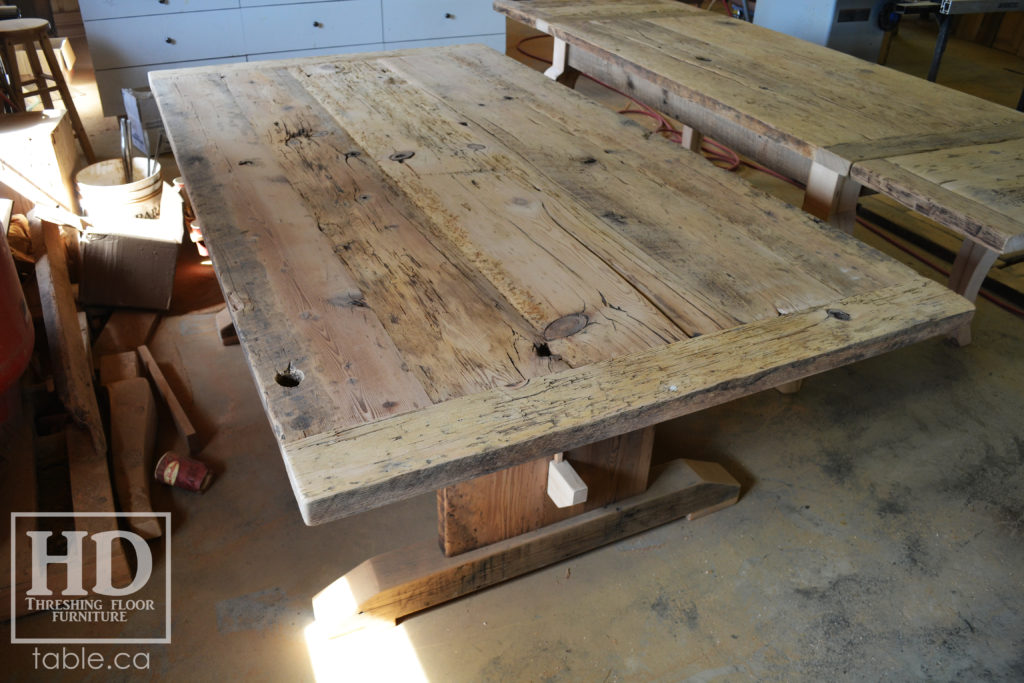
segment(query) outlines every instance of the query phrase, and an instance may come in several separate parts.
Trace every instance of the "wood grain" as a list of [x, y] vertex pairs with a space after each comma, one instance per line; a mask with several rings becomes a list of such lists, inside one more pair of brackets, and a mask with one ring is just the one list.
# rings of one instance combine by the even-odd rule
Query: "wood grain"
[[[483, 47], [457, 47], [155, 72], [151, 81], [252, 373], [284, 455], [287, 471], [307, 523], [321, 522], [653, 425], [661, 420], [944, 332], [970, 316], [970, 305], [887, 258], [657, 138], [602, 107]], [[847, 306], [857, 309], [856, 322], [831, 319], [826, 311]]]
[[527, 532], [640, 493], [646, 489], [650, 467], [654, 433], [654, 428], [647, 428], [569, 450], [563, 455], [588, 486], [587, 502], [565, 508], [557, 508], [546, 493], [549, 455], [442, 489], [438, 493], [439, 544], [445, 555], [452, 556]]
[[[491, 472], [535, 458], [537, 452], [557, 452], [661, 422], [958, 328], [972, 318], [973, 305], [935, 282], [919, 281], [837, 301], [830, 306], [767, 320], [555, 374], [514, 387], [504, 387], [450, 401], [417, 412], [284, 445], [286, 463], [306, 523], [322, 522]], [[343, 466], [337, 465], [339, 453], [347, 454]]]
[[[801, 180], [809, 178], [809, 159], [841, 176], [850, 175], [880, 192], [886, 192], [949, 227], [993, 247], [1020, 242], [1019, 198], [1010, 196], [1019, 187], [1023, 164], [1011, 149], [1004, 149], [1000, 158], [986, 157], [982, 149], [1006, 148], [1024, 136], [1023, 113], [779, 33], [709, 13], [699, 14], [677, 2], [624, 3], [618, 8], [590, 13], [591, 2], [496, 0], [494, 9], [570, 44], [568, 65], [606, 82], [784, 174]], [[937, 183], [903, 173], [919, 163], [933, 164], [943, 179]], [[817, 197], [804, 206], [823, 218], [843, 212], [841, 205], [823, 206]], [[992, 205], [1008, 201], [1018, 213], [1011, 218]], [[976, 145], [972, 163], [965, 163], [963, 148]], [[909, 156], [932, 152], [926, 159]]]

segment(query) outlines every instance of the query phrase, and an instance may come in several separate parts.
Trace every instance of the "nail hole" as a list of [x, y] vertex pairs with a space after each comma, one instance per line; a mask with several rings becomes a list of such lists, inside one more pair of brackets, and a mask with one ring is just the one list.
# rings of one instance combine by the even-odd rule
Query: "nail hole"
[[289, 363], [288, 367], [283, 371], [276, 373], [275, 380], [280, 386], [287, 387], [296, 387], [300, 384], [304, 377], [303, 373]]
[[827, 316], [843, 321], [847, 321], [851, 320], [850, 314], [846, 312], [839, 309], [827, 309]]
[[549, 347], [547, 343], [535, 343], [534, 346], [535, 351], [538, 357], [549, 357], [552, 355]]
[[388, 158], [399, 163], [404, 163], [404, 161], [410, 159], [415, 155], [415, 151], [400, 151], [402, 152], [397, 152], [390, 155]]
[[706, 62], [710, 62], [713, 61], [709, 58], [701, 56], [697, 56], [696, 59], [699, 61]]

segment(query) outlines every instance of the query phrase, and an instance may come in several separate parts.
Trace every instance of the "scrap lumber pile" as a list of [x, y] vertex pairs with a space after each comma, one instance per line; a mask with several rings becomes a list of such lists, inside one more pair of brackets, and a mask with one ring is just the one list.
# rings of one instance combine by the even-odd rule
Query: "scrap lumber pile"
[[[199, 462], [188, 457], [200, 448], [199, 438], [185, 410], [147, 345], [160, 319], [159, 313], [121, 308], [79, 307], [77, 281], [82, 273], [73, 231], [47, 221], [28, 221], [18, 218], [9, 222], [16, 227], [4, 234], [4, 246], [9, 243], [19, 265], [14, 285], [24, 293], [24, 304], [34, 329], [35, 349], [19, 380], [0, 390], [10, 409], [0, 416], [0, 493], [9, 513], [105, 513], [87, 517], [15, 517], [15, 532], [21, 539], [29, 531], [48, 530], [58, 540], [64, 531], [87, 531], [89, 536], [119, 529], [150, 541], [165, 533], [150, 494], [158, 459], [157, 432], [161, 420], [181, 433], [179, 453], [165, 454], [185, 462]], [[0, 599], [9, 602], [14, 592], [17, 616], [34, 610], [24, 597], [33, 580], [29, 556], [17, 551], [13, 581], [0, 581]], [[110, 577], [115, 587], [132, 582], [134, 555], [127, 545], [113, 545]], [[98, 586], [100, 561], [96, 543], [83, 543], [83, 588]], [[67, 565], [57, 562], [47, 565], [49, 584], [65, 586]], [[0, 538], [0, 561], [11, 567], [11, 542]], [[163, 467], [160, 480], [175, 485]], [[68, 551], [59, 544], [50, 554]]]

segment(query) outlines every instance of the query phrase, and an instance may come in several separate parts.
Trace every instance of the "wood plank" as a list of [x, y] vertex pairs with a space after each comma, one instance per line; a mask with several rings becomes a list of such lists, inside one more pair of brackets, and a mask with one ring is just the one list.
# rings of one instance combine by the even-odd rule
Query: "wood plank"
[[92, 359], [86, 355], [67, 268], [66, 255], [58, 226], [45, 220], [41, 226], [47, 252], [37, 261], [35, 270], [42, 305], [47, 338], [57, 390], [73, 421], [90, 433], [95, 451], [105, 457], [107, 445], [93, 384]]
[[[457, 399], [414, 413], [347, 430], [337, 430], [283, 445], [286, 465], [306, 523], [319, 523], [456, 483], [535, 458], [538, 452], [557, 452], [651, 425], [959, 328], [971, 319], [974, 306], [937, 283], [920, 279], [904, 284], [844, 299], [822, 308], [758, 322], [548, 376], [513, 387], [504, 387]], [[340, 453], [345, 453], [344, 466], [337, 465]]]
[[[831, 50], [743, 22], [707, 15], [702, 18], [619, 19], [613, 21], [567, 20], [564, 37], [554, 25], [551, 32], [575, 45], [582, 43], [605, 52], [622, 67], [674, 91], [683, 88], [710, 107], [720, 108], [743, 122], [746, 127], [791, 136], [817, 150], [844, 142], [867, 141], [917, 135], [922, 129], [932, 133], [949, 133], [1020, 121], [1020, 116], [1012, 110]], [[829, 79], [818, 78], [823, 71], [829, 74]]]
[[[106, 385], [109, 397], [111, 442], [111, 459], [117, 496], [123, 511], [135, 513], [153, 513], [149, 495], [157, 422], [156, 406], [148, 380], [142, 377], [135, 377], [112, 382]], [[162, 533], [159, 521], [156, 517], [129, 517], [127, 520], [133, 531], [147, 539], [158, 537]]]
[[[257, 95], [288, 103], [288, 111], [251, 112], [248, 116], [256, 128], [278, 129], [283, 140], [289, 129], [303, 128], [315, 132], [307, 143], [294, 139], [274, 147], [279, 150], [278, 161], [316, 215], [327, 217], [338, 213], [337, 197], [354, 198], [343, 203], [351, 218], [344, 223], [318, 218], [320, 231], [333, 241], [336, 254], [355, 275], [367, 307], [375, 313], [403, 358], [434, 402], [490, 386], [515, 383], [562, 366], [558, 353], [540, 358], [533, 348], [545, 342], [542, 332], [524, 318], [459, 250], [421, 228], [433, 218], [406, 200], [387, 181], [375, 160], [368, 154], [292, 80], [281, 81], [257, 75], [231, 89], [240, 101]], [[314, 169], [333, 167], [329, 187], [323, 187], [323, 175]], [[567, 313], [576, 311], [581, 300], [574, 295]]]
[[648, 428], [566, 451], [564, 456], [588, 486], [587, 502], [567, 508], [557, 508], [546, 494], [549, 455], [442, 489], [438, 493], [439, 544], [445, 555], [452, 556], [527, 532], [638, 494], [646, 490], [653, 444], [654, 428]]
[[[634, 155], [623, 149], [622, 132], [616, 139], [569, 124], [577, 116], [621, 129], [621, 118], [579, 98], [543, 96], [553, 85], [531, 91], [509, 85], [532, 74], [516, 74], [485, 54], [479, 63], [452, 55], [443, 60], [433, 57], [383, 60], [396, 101], [360, 97], [359, 85], [348, 85], [335, 74], [309, 87], [351, 125], [373, 118], [380, 138], [390, 141], [401, 135], [401, 129], [386, 122], [407, 120], [414, 109], [419, 117], [431, 116], [433, 128], [444, 130], [453, 155], [466, 146], [476, 147], [492, 169], [499, 169], [499, 180], [464, 169], [479, 196], [508, 196], [513, 186], [517, 220], [551, 219], [601, 257], [690, 333], [705, 333], [743, 322], [818, 305], [853, 286], [871, 281], [838, 268], [822, 268], [820, 259], [807, 259], [811, 243], [835, 242], [813, 222], [750, 189], [746, 184], [695, 159], [680, 158], [677, 147], [662, 141], [634, 141], [645, 153]], [[449, 206], [454, 201], [481, 203], [463, 193], [435, 190], [431, 185], [434, 176], [410, 160], [411, 169], [388, 169], [409, 193]], [[773, 234], [770, 240], [755, 226], [766, 217], [786, 222], [793, 234]], [[509, 159], [532, 158], [532, 166], [513, 168]], [[679, 215], [687, 215], [688, 222], [669, 232], [659, 227], [680, 223]], [[744, 201], [722, 203], [721, 196], [740, 195]], [[626, 183], [622, 178], [623, 168], [637, 169]], [[874, 278], [892, 277], [889, 271], [871, 273]], [[666, 196], [666, 186], [681, 192]], [[373, 148], [373, 140], [361, 140], [367, 148]], [[353, 81], [365, 84], [369, 77]]]
[[[717, 465], [718, 475], [713, 481], [704, 480], [681, 459], [668, 464], [648, 491], [620, 503], [595, 510], [523, 535], [447, 559], [431, 544], [422, 544], [380, 555], [361, 564], [318, 594], [312, 602], [317, 623], [334, 636], [351, 631], [375, 621], [395, 622], [399, 618], [512, 578], [688, 515], [700, 516], [704, 510], [734, 504], [739, 499], [740, 485]], [[703, 463], [702, 472], [709, 472], [711, 463]]]
[[[331, 238], [316, 228], [319, 219], [306, 206], [304, 197], [289, 184], [275, 154], [263, 145], [261, 135], [249, 125], [237, 102], [221, 88], [222, 79], [201, 68], [183, 84], [171, 71], [153, 75], [152, 84], [164, 119], [185, 127], [172, 137], [175, 154], [189, 178], [190, 198], [204, 225], [205, 238], [253, 376], [278, 439], [314, 434], [340, 424], [355, 424], [424, 407], [431, 401], [415, 375], [413, 366], [404, 361], [372, 307], [361, 305], [366, 297], [353, 273], [337, 257]], [[283, 386], [276, 378], [290, 367], [302, 373], [299, 385]], [[295, 239], [299, 226], [303, 239]], [[242, 278], [241, 273], [261, 274]]]
[[972, 145], [995, 144], [1020, 139], [1022, 131], [1022, 121], [1014, 121], [1006, 124], [995, 125], [978, 129], [970, 129], [952, 132], [927, 133], [910, 136], [905, 135], [866, 142], [845, 143], [829, 146], [828, 151], [851, 162], [864, 161], [872, 158], [908, 155]]
[[169, 411], [179, 434], [185, 441], [190, 453], [194, 453], [201, 447], [199, 436], [159, 366], [146, 345], [140, 345], [137, 350], [141, 362]]
[[[64, 431], [67, 447], [68, 466], [74, 512], [115, 513], [113, 491], [105, 453], [96, 451], [86, 431], [69, 425]], [[114, 586], [127, 584], [131, 578], [131, 570], [121, 545], [119, 541], [113, 545], [111, 561], [111, 578]], [[75, 529], [86, 532], [90, 535], [117, 530], [118, 524], [114, 517], [80, 517], [75, 518]], [[95, 543], [85, 541], [83, 545], [83, 585], [87, 590], [96, 584], [97, 555]]]
[[[962, 194], [957, 190], [944, 187], [891, 160], [875, 159], [856, 164], [851, 171], [852, 177], [862, 184], [885, 194], [914, 210], [1001, 253], [1018, 250], [1024, 247], [1024, 222]], [[1015, 202], [1011, 190], [1008, 201]]]
[[[320, 96], [328, 89], [332, 97], [316, 108], [331, 110], [354, 140], [425, 217], [419, 224], [444, 254], [458, 254], [488, 281], [550, 347], [572, 366], [685, 336], [678, 329], [601, 260], [579, 247], [579, 242], [550, 217], [523, 212], [509, 213], [506, 208], [524, 200], [531, 183], [514, 155], [500, 162], [499, 153], [473, 147], [475, 137], [468, 127], [457, 124], [457, 114], [446, 120], [433, 115], [434, 103], [426, 103], [396, 82], [381, 90], [379, 67], [357, 62], [304, 80], [304, 87]], [[584, 323], [567, 334], [550, 334], [569, 316]], [[330, 144], [333, 131], [316, 125], [316, 150]], [[416, 156], [400, 163], [389, 158], [398, 151], [412, 151]], [[373, 112], [371, 98], [375, 91], [384, 111]], [[263, 93], [272, 88], [274, 79], [269, 77], [257, 87]], [[346, 101], [345, 107], [333, 108], [333, 97]], [[372, 118], [373, 128], [360, 124]], [[416, 116], [417, 127], [407, 125]]]

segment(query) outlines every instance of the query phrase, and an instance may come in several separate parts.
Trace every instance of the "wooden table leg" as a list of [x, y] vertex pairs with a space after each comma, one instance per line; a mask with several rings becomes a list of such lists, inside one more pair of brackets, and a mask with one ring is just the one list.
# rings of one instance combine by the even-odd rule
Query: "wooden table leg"
[[393, 623], [405, 616], [561, 561], [587, 551], [686, 516], [693, 519], [735, 503], [739, 497], [739, 483], [717, 464], [676, 460], [669, 463], [659, 472], [648, 490], [634, 497], [596, 509], [515, 537], [452, 557], [446, 557], [430, 542], [397, 550], [367, 560], [330, 585], [313, 599], [314, 613], [319, 626], [332, 636], [347, 633], [377, 622]]
[[[998, 252], [970, 239], [965, 239], [959, 252], [954, 262], [949, 281], [949, 287], [971, 301], [975, 301], [985, 278], [989, 270], [999, 256]], [[971, 340], [971, 332], [969, 324], [962, 327], [952, 335], [955, 340], [961, 347], [969, 344]]]
[[818, 163], [814, 163], [811, 168], [807, 183], [803, 205], [803, 209], [813, 215], [828, 222], [837, 228], [849, 234], [853, 233], [855, 223], [857, 202], [861, 188], [860, 184], [847, 175], [842, 175]]

